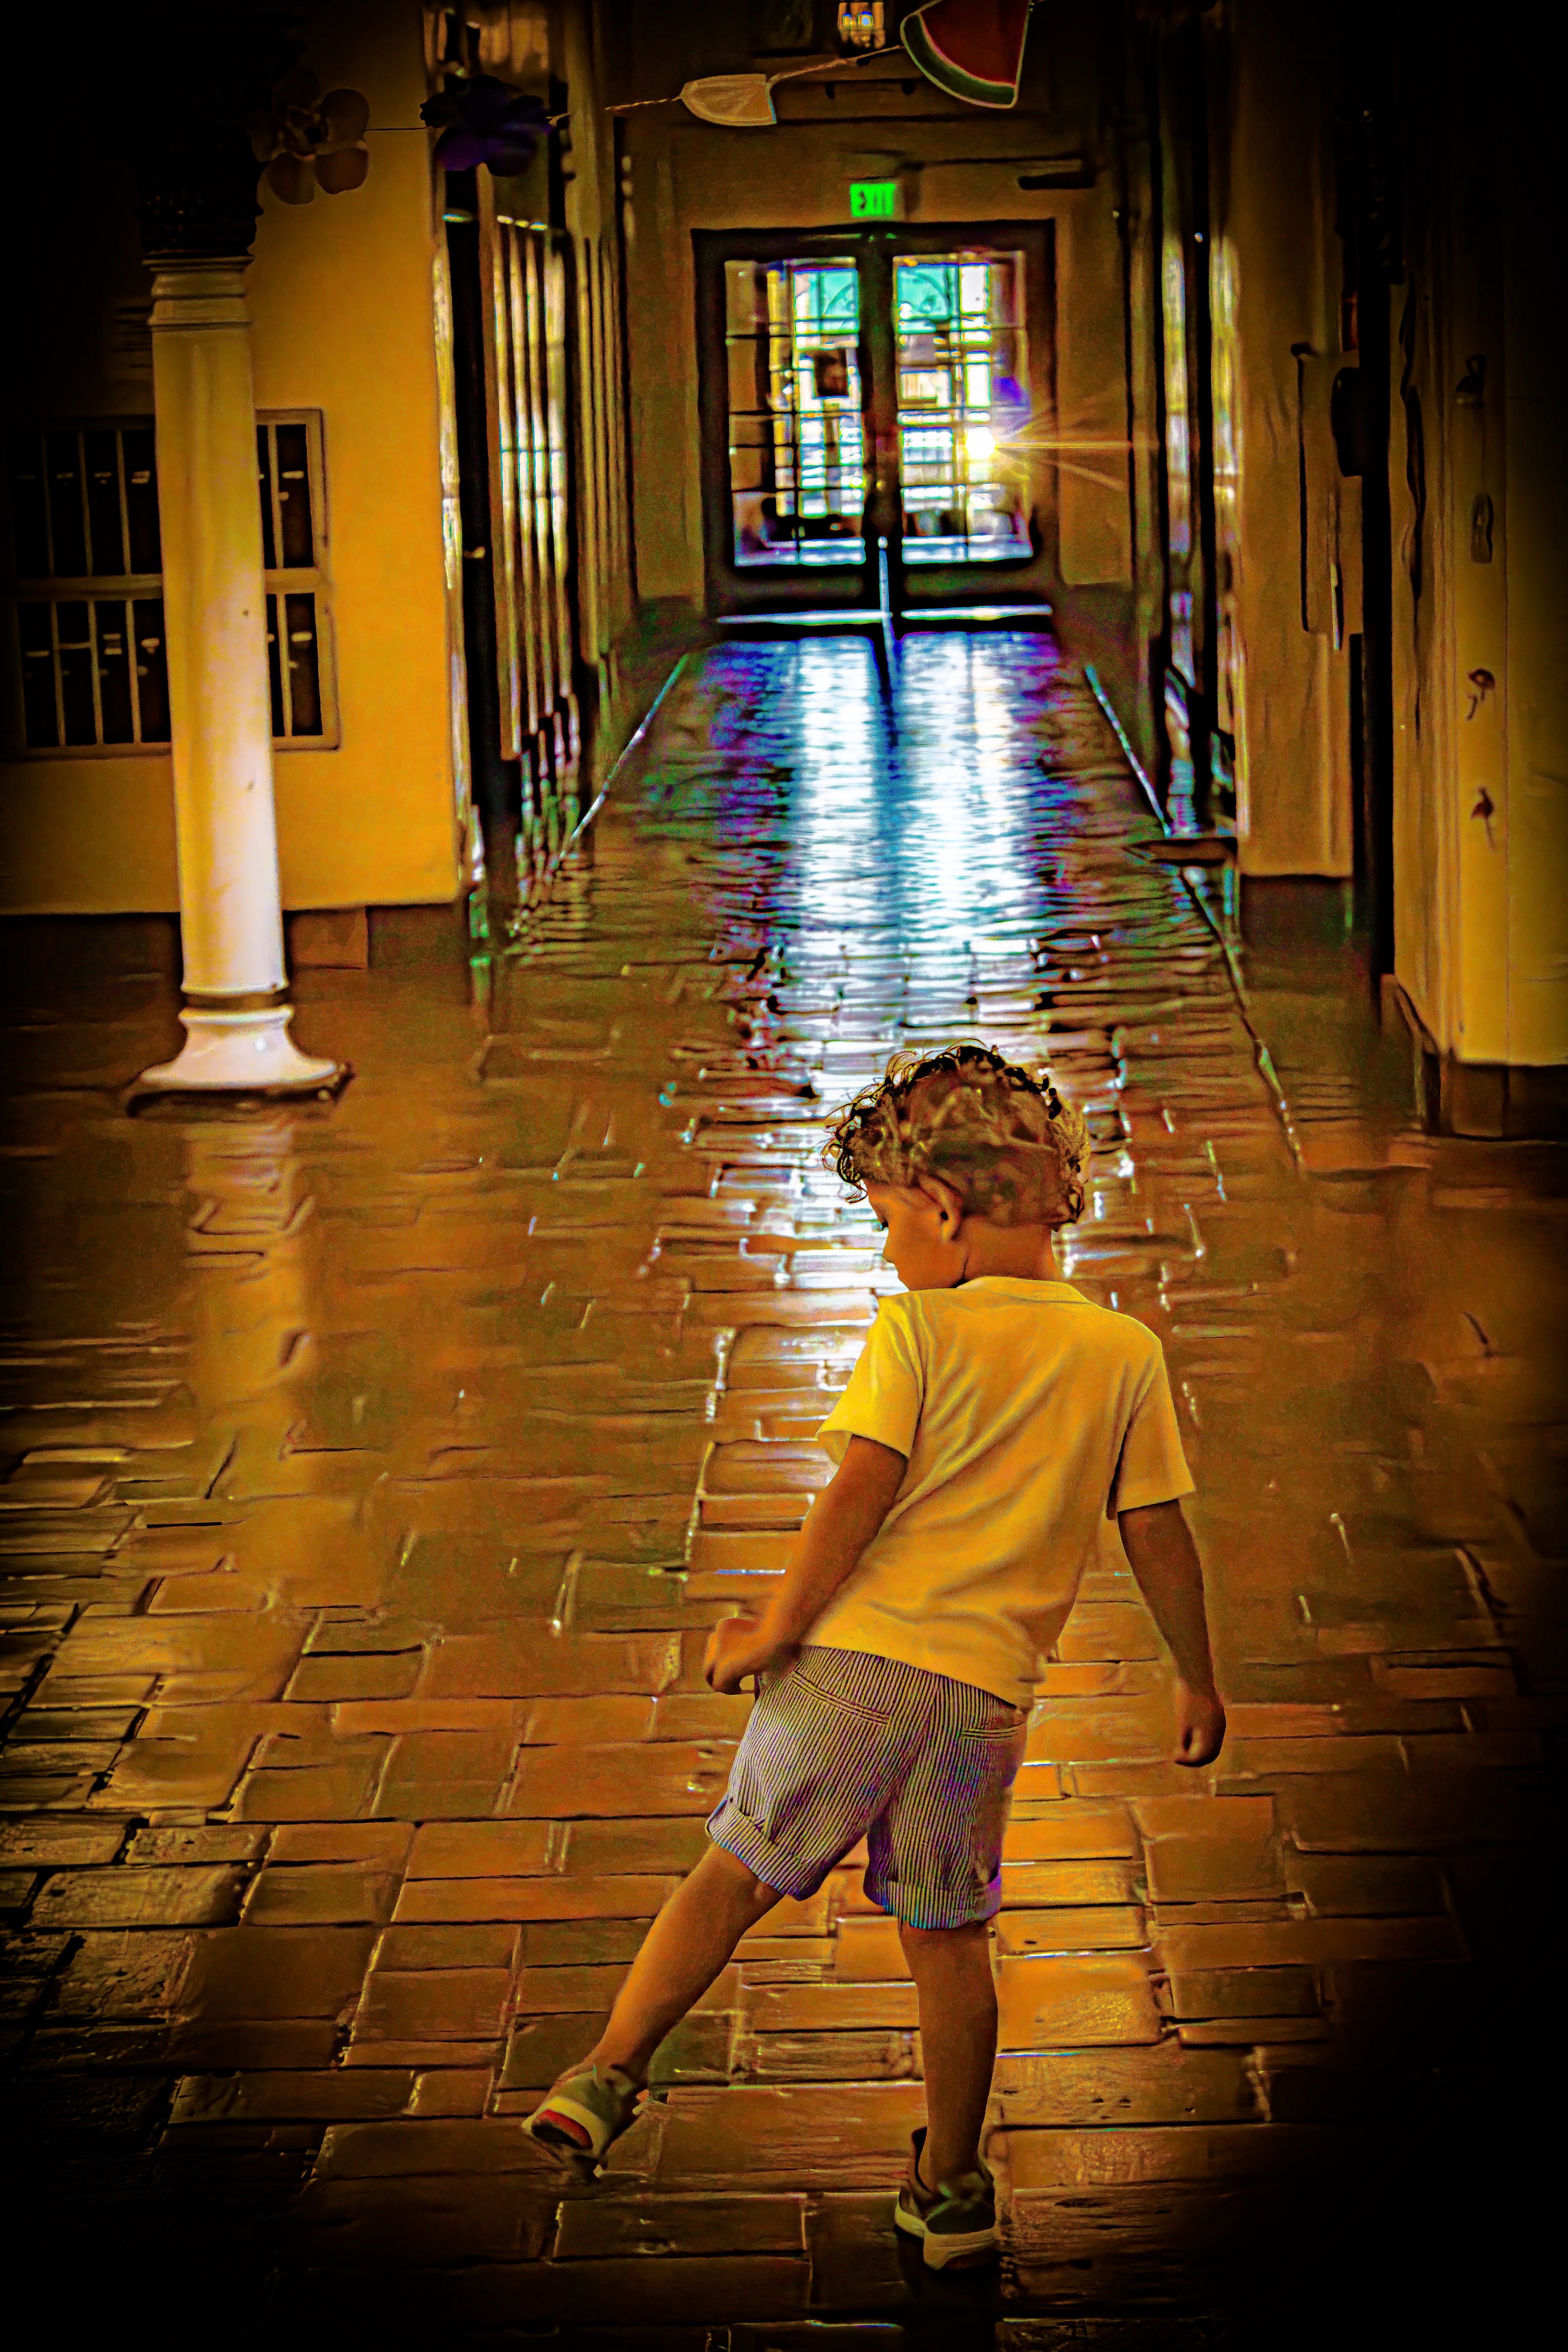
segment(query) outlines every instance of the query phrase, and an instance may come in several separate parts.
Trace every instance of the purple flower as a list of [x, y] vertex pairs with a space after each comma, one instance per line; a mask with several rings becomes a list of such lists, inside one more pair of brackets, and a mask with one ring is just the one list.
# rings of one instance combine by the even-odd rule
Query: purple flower
[[478, 74], [426, 100], [420, 110], [423, 122], [440, 131], [435, 150], [437, 161], [448, 172], [466, 170], [484, 163], [495, 173], [512, 176], [526, 170], [549, 129], [549, 120], [542, 103], [535, 97], [521, 94], [493, 77]]

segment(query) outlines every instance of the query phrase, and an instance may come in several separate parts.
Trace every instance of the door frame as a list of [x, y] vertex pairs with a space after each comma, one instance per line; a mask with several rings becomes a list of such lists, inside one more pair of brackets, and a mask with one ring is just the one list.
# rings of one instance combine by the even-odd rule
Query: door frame
[[[1055, 425], [1056, 331], [1054, 221], [1037, 219], [930, 224], [894, 223], [805, 229], [693, 231], [699, 373], [700, 464], [707, 610], [711, 616], [822, 614], [861, 622], [884, 617], [879, 541], [886, 555], [886, 594], [894, 624], [909, 604], [902, 552], [902, 500], [896, 392], [896, 328], [891, 313], [892, 268], [896, 256], [989, 247], [1024, 255], [1024, 315], [1034, 420], [1050, 434]], [[853, 257], [861, 287], [858, 354], [867, 438], [866, 557], [860, 566], [800, 564], [752, 572], [734, 563], [729, 460], [729, 417], [724, 267], [731, 261], [809, 260], [818, 256]], [[921, 611], [963, 612], [994, 604], [1000, 592], [1017, 604], [1048, 606], [1058, 578], [1057, 468], [1047, 454], [1037, 453], [1030, 471], [1030, 555], [971, 564], [921, 564], [917, 572]]]

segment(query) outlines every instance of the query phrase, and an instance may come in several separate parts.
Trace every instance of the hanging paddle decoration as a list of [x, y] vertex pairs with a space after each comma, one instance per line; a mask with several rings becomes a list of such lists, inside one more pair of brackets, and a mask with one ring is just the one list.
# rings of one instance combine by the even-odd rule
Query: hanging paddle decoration
[[772, 80], [782, 78], [758, 74], [737, 74], [710, 77], [686, 83], [678, 95], [689, 112], [702, 121], [725, 127], [770, 127], [777, 121], [771, 95]]
[[[858, 56], [788, 68], [770, 76], [759, 73], [711, 76], [687, 82], [676, 96], [700, 120], [723, 127], [771, 127], [778, 121], [772, 95], [777, 84], [826, 72], [840, 76], [858, 66], [892, 53], [896, 43]], [[665, 101], [639, 100], [606, 110], [611, 112], [625, 112], [639, 106]], [[1028, 0], [1023, 0], [1017, 47], [1022, 47], [1022, 16], [1026, 14]], [[956, 0], [961, 11], [973, 0]], [[982, 0], [983, 8], [994, 5], [994, 0]]]
[[973, 105], [1005, 110], [1016, 104], [1031, 0], [931, 0], [904, 21], [900, 36], [903, 47], [922, 73], [944, 93]]

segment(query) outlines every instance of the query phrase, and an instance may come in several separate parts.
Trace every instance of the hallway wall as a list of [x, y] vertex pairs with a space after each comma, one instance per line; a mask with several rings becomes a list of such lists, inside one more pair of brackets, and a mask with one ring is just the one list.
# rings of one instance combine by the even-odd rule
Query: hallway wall
[[605, 108], [605, 50], [616, 46], [614, 15], [595, 0], [555, 10], [541, 0], [497, 0], [479, 15], [425, 0], [428, 86], [460, 103], [467, 76], [499, 86], [542, 111], [549, 130], [526, 156], [515, 150], [446, 173], [438, 360], [442, 386], [442, 451], [451, 557], [455, 734], [474, 816], [469, 875], [503, 926], [538, 892], [637, 720], [646, 683], [629, 644], [636, 608], [627, 459], [621, 214], [615, 119]]
[[311, 25], [307, 58], [326, 86], [359, 87], [372, 102], [372, 173], [363, 190], [296, 208], [264, 192], [251, 282], [258, 407], [317, 406], [323, 411], [342, 741], [332, 751], [288, 751], [274, 761], [284, 905], [298, 908], [450, 900], [458, 889], [458, 812], [454, 790], [432, 291], [439, 209], [419, 107], [426, 93], [417, 7], [340, 0]]
[[[624, 117], [635, 225], [628, 262], [628, 312], [638, 588], [644, 596], [704, 599], [692, 230], [822, 228], [849, 223], [848, 182], [899, 174], [908, 220], [920, 226], [1013, 219], [1053, 222], [1057, 265], [1054, 429], [1066, 445], [1053, 495], [1061, 620], [1121, 681], [1123, 716], [1137, 735], [1142, 726], [1133, 620], [1121, 250], [1115, 179], [1106, 165], [1107, 86], [1101, 68], [1102, 22], [1053, 5], [1035, 9], [1018, 110], [998, 114], [950, 102], [909, 68], [895, 79], [853, 68], [779, 84], [777, 128], [721, 129], [700, 122], [679, 105], [639, 104]], [[673, 97], [685, 79], [728, 71], [784, 72], [814, 56], [752, 54], [731, 9], [694, 5], [674, 24], [667, 10], [647, 5], [637, 11], [626, 101]], [[1095, 171], [1089, 187], [1021, 188], [1029, 165], [1009, 158], [1082, 158]]]
[[[690, 331], [696, 299], [690, 235], [696, 228], [825, 229], [846, 219], [848, 168], [842, 135], [796, 127], [759, 172], [755, 147], [767, 134], [677, 122], [630, 134], [638, 230], [630, 283], [634, 440], [638, 487], [638, 580], [646, 594], [703, 597], [696, 344]], [[1000, 164], [922, 173], [919, 224], [1017, 218], [1054, 221], [1058, 267], [1057, 411], [1063, 438], [1121, 438], [1124, 431], [1119, 264], [1110, 185], [1046, 195], [1017, 190], [1016, 173]], [[1056, 490], [1061, 577], [1066, 585], [1130, 585], [1130, 537], [1126, 492], [1064, 473]]]
[[[278, 747], [273, 757], [283, 902], [289, 908], [451, 899], [458, 888], [459, 829], [452, 754], [432, 280], [438, 223], [419, 107], [425, 94], [417, 0], [321, 0], [305, 16], [303, 59], [325, 88], [355, 87], [371, 101], [370, 177], [361, 189], [289, 207], [264, 190], [249, 285], [258, 409], [309, 409], [321, 414], [328, 535], [322, 560], [342, 730], [331, 748]], [[29, 252], [10, 258], [24, 311], [38, 323], [6, 388], [7, 415], [29, 423], [152, 415], [149, 280], [135, 237], [132, 184], [123, 168], [96, 160], [80, 174], [74, 158], [45, 203], [28, 187]], [[171, 761], [166, 750], [110, 749], [12, 755], [0, 772], [0, 911], [170, 911], [177, 907]], [[17, 168], [26, 181], [34, 160], [26, 149]]]
[[637, 601], [631, 523], [626, 368], [624, 332], [624, 213], [619, 199], [616, 120], [605, 110], [608, 82], [617, 65], [625, 30], [605, 0], [591, 0], [591, 5], [565, 11], [560, 39], [560, 64], [571, 96], [570, 170], [564, 191], [564, 220], [575, 242], [579, 369], [580, 509], [578, 538], [579, 648], [584, 665], [597, 674], [602, 691], [615, 692], [615, 648], [633, 620]]
[[1391, 971], [1419, 1034], [1435, 1118], [1473, 1135], [1558, 1131], [1568, 1114], [1568, 591], [1560, 553], [1568, 533], [1568, 467], [1560, 449], [1564, 337], [1555, 201], [1545, 159], [1555, 151], [1537, 35], [1547, 16], [1528, 1], [1500, 13], [1498, 40], [1478, 51], [1468, 17], [1447, 1], [1416, 15], [1390, 0], [1304, 13], [1286, 0], [1227, 0], [1203, 17], [1209, 89], [1220, 709], [1235, 709], [1239, 858], [1243, 875], [1358, 875], [1378, 970]]
[[1210, 276], [1215, 339], [1217, 528], [1221, 652], [1235, 737], [1240, 866], [1245, 874], [1344, 876], [1352, 872], [1351, 690], [1346, 640], [1360, 624], [1353, 607], [1335, 625], [1333, 568], [1338, 561], [1342, 488], [1328, 432], [1330, 385], [1338, 368], [1356, 363], [1342, 350], [1333, 174], [1334, 24], [1330, 16], [1267, 0], [1229, 0], [1212, 135], [1216, 167]]
[[1447, 1081], [1461, 1126], [1510, 1125], [1505, 1073], [1568, 1063], [1568, 592], [1562, 563], [1568, 530], [1568, 471], [1562, 452], [1563, 333], [1555, 197], [1545, 183], [1552, 136], [1536, 63], [1517, 46], [1481, 64], [1451, 39], [1425, 59], [1406, 231], [1407, 278], [1394, 299], [1390, 365], [1395, 402], [1389, 468], [1394, 527], [1396, 974], [1439, 1053], [1458, 1066]]

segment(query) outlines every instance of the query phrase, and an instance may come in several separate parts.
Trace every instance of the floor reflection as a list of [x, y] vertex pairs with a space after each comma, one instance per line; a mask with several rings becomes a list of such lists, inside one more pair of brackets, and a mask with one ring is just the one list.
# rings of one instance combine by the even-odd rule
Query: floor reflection
[[[1401, 2277], [1469, 2225], [1477, 2128], [1507, 2186], [1496, 2016], [1532, 2008], [1546, 1744], [1560, 1730], [1552, 1564], [1561, 1550], [1562, 1154], [1427, 1139], [1388, 1089], [1343, 947], [1244, 917], [1236, 970], [1184, 877], [1147, 856], [1156, 825], [1081, 675], [1046, 637], [911, 634], [888, 699], [862, 641], [722, 645], [689, 667], [604, 811], [469, 1004], [460, 967], [305, 974], [297, 1027], [359, 1073], [336, 1106], [207, 1121], [123, 1118], [117, 1090], [167, 1045], [169, 973], [131, 943], [122, 974], [34, 961], [10, 1041], [15, 1074], [4, 1417], [0, 1889], [30, 2240], [53, 2261], [89, 2242], [120, 2276], [154, 2243], [277, 2327], [424, 2322], [447, 2341], [562, 2326], [605, 2347], [730, 2331], [752, 2352], [803, 2326], [913, 2327], [989, 2345], [996, 2326], [1271, 2330], [1306, 2246], [1330, 2315], [1362, 2293], [1363, 2208]], [[921, 2097], [910, 1986], [851, 1868], [754, 1942], [661, 2058], [660, 2097], [592, 2196], [531, 2168], [516, 2118], [592, 2033], [646, 1919], [694, 1854], [747, 1705], [707, 1693], [697, 1666], [710, 1617], [777, 1570], [822, 1467], [811, 1434], [858, 1350], [881, 1280], [871, 1224], [819, 1163], [822, 1116], [904, 1044], [959, 1032], [1047, 1059], [1091, 1121], [1090, 1212], [1068, 1244], [1071, 1278], [1161, 1332], [1185, 1419], [1233, 1728], [1219, 1765], [1194, 1779], [1164, 1763], [1157, 1644], [1112, 1546], [1047, 1670], [1009, 1842], [997, 1963], [1004, 2023], [993, 2153], [1010, 2188], [1009, 2263], [999, 2284], [939, 2310], [899, 2263], [887, 2209]], [[1292, 1128], [1258, 1066], [1257, 1037], [1273, 1039]]]

